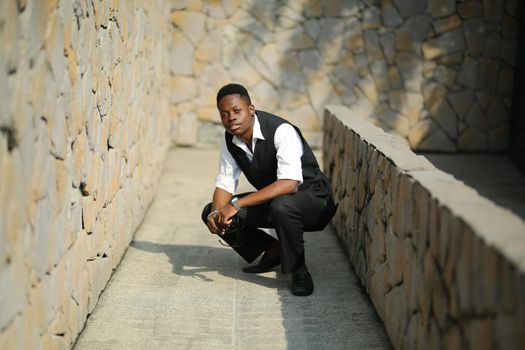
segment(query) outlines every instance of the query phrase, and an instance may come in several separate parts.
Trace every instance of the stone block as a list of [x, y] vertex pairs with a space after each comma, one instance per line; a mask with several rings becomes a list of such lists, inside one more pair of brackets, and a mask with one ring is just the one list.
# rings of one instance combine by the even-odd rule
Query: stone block
[[445, 0], [447, 1], [439, 0], [428, 0], [428, 6], [427, 10], [429, 11], [433, 18], [437, 18], [449, 16], [456, 12], [456, 0]]
[[409, 18], [396, 32], [396, 49], [403, 51], [416, 51], [420, 48], [420, 43], [424, 40], [428, 33], [430, 28], [431, 20], [428, 16], [424, 15], [418, 15]]
[[512, 67], [516, 67], [516, 60], [517, 54], [516, 56], [517, 48], [517, 43], [515, 40], [511, 39], [503, 39], [501, 45], [500, 54], [500, 58], [501, 58]]
[[492, 31], [490, 31], [486, 37], [483, 52], [483, 56], [491, 57], [496, 58], [499, 56], [500, 52], [501, 42], [501, 38], [499, 34]]
[[322, 2], [322, 6], [324, 15], [329, 17], [332, 16], [348, 16], [355, 15], [358, 9], [357, 10], [358, 5], [356, 0], [351, 0], [343, 2], [342, 0], [330, 0], [328, 1]]
[[437, 270], [433, 259], [430, 250], [426, 251], [423, 261], [423, 280], [424, 282], [422, 286], [418, 291], [418, 298], [419, 310], [421, 314], [422, 323], [427, 324], [429, 320], [431, 311], [432, 291], [435, 280], [435, 276], [437, 275]]
[[300, 64], [295, 54], [290, 54], [282, 57], [279, 63], [279, 68], [280, 78], [282, 81], [282, 87], [287, 88], [294, 90], [298, 92], [303, 92], [305, 89], [305, 83], [303, 75], [301, 71]]
[[383, 61], [379, 61], [371, 63], [370, 68], [376, 87], [381, 91], [385, 91], [389, 89], [388, 72], [388, 68], [385, 62]]
[[385, 320], [385, 296], [386, 292], [385, 285], [386, 287], [385, 268], [385, 264], [383, 263], [375, 266], [373, 270], [371, 275], [370, 280], [368, 287], [368, 292], [378, 314], [382, 320]]
[[477, 84], [478, 67], [477, 64], [478, 62], [469, 56], [466, 56], [462, 64], [457, 80], [458, 83], [468, 88], [476, 88]]
[[396, 287], [388, 292], [385, 297], [385, 316], [384, 320], [387, 332], [394, 347], [397, 348], [401, 348], [404, 341], [405, 331], [409, 319], [406, 304], [407, 304], [402, 287]]
[[497, 88], [496, 90], [497, 94], [509, 96], [512, 95], [514, 88], [514, 70], [510, 69], [506, 69], [504, 68], [499, 71], [499, 74], [497, 82]]
[[[412, 221], [413, 223], [412, 244], [416, 247], [417, 257], [422, 260], [429, 240], [428, 236], [430, 200], [430, 195], [418, 182], [414, 186], [414, 207], [418, 209], [413, 211], [413, 217]], [[415, 256], [412, 260], [416, 260]]]
[[15, 1], [7, 1], [2, 4], [1, 16], [3, 25], [0, 31], [0, 43], [1, 41], [0, 51], [6, 56], [4, 57], [7, 70], [9, 73], [17, 69], [20, 49], [18, 43], [21, 28], [19, 23], [17, 9], [18, 11]]
[[369, 77], [367, 78], [361, 79], [357, 84], [357, 85], [359, 89], [366, 98], [373, 104], [377, 104], [379, 101], [379, 97], [376, 85], [374, 81]]
[[187, 38], [183, 35], [179, 33], [175, 32], [173, 35], [173, 48], [171, 49], [170, 68], [171, 73], [177, 75], [179, 74], [184, 75], [189, 75], [193, 73], [193, 69], [192, 65], [194, 58], [194, 47]]
[[434, 59], [439, 57], [457, 52], [463, 51], [465, 48], [465, 40], [463, 36], [463, 29], [455, 29], [441, 35], [434, 39], [429, 40], [423, 43], [422, 49], [425, 59]]
[[319, 120], [316, 114], [310, 105], [304, 105], [293, 110], [291, 110], [287, 119], [294, 125], [301, 125], [301, 129], [307, 130], [311, 130], [315, 131], [320, 130], [320, 125]]
[[395, 34], [391, 32], [381, 35], [380, 39], [381, 47], [382, 47], [385, 58], [388, 64], [390, 64], [394, 63], [396, 53], [395, 46]]
[[398, 69], [403, 80], [405, 89], [409, 91], [420, 93], [422, 84], [424, 80], [422, 74], [422, 60], [420, 56], [410, 53], [398, 53], [396, 56], [396, 65]]
[[364, 41], [361, 27], [359, 21], [351, 21], [347, 26], [345, 33], [346, 34], [345, 45], [348, 49], [353, 51], [360, 50], [364, 47]]
[[519, 29], [519, 25], [518, 21], [514, 18], [508, 15], [504, 15], [504, 16], [501, 28], [501, 32], [503, 37], [505, 38], [509, 38], [516, 39], [518, 36]]
[[483, 9], [484, 19], [489, 22], [496, 23], [501, 23], [503, 15], [505, 8], [504, 4], [504, 0], [483, 0]]
[[447, 311], [448, 307], [448, 302], [447, 293], [443, 284], [439, 279], [438, 275], [434, 276], [435, 280], [433, 284], [432, 293], [432, 309], [434, 313], [434, 316], [440, 329], [445, 329], [448, 325], [447, 319], [448, 315]]
[[406, 252], [409, 251], [411, 252], [405, 260], [403, 276], [403, 286], [407, 301], [407, 305], [409, 314], [413, 314], [417, 312], [418, 306], [418, 292], [423, 284], [423, 271], [421, 261], [413, 250], [411, 245], [407, 238], [406, 243]]
[[486, 319], [477, 319], [471, 320], [466, 328], [465, 336], [466, 340], [470, 345], [471, 349], [494, 349], [494, 341], [492, 329], [493, 325], [493, 321], [488, 318]]
[[460, 3], [458, 5], [458, 12], [463, 19], [473, 18], [477, 18], [481, 16], [483, 13], [483, 9], [482, 4], [477, 1], [470, 1], [466, 2]]
[[439, 57], [436, 61], [439, 64], [460, 64], [463, 60], [463, 54], [460, 52], [456, 53], [455, 53]]
[[509, 124], [504, 124], [490, 130], [489, 137], [489, 147], [490, 151], [504, 151], [508, 145], [510, 132], [510, 128]]
[[450, 136], [444, 132], [440, 129], [435, 129], [417, 146], [417, 150], [424, 151], [429, 151], [452, 152], [456, 152], [457, 150], [454, 140], [451, 140]]
[[420, 1], [414, 0], [394, 0], [394, 3], [399, 11], [402, 17], [405, 18], [418, 14], [424, 13], [427, 7], [427, 0]]
[[474, 94], [472, 90], [467, 89], [454, 92], [449, 92], [447, 95], [447, 99], [450, 104], [461, 120], [465, 120], [465, 118], [473, 102], [474, 98]]
[[467, 114], [466, 121], [470, 127], [483, 132], [486, 132], [490, 129], [490, 125], [487, 119], [486, 113], [484, 111], [481, 107], [479, 103], [474, 103]]
[[[387, 270], [387, 289], [393, 288], [403, 282], [403, 274], [405, 255], [405, 248], [404, 239], [399, 237], [393, 231], [395, 228], [388, 226], [386, 234], [385, 247]], [[401, 227], [403, 223], [401, 218], [397, 219], [402, 222], [397, 225], [395, 221], [393, 226]], [[394, 213], [393, 219], [396, 220], [396, 215], [401, 216], [401, 213]]]
[[336, 63], [339, 59], [343, 47], [343, 43], [345, 23], [342, 19], [336, 18], [322, 18], [320, 21], [320, 30], [318, 42], [318, 48], [320, 51], [325, 63]]
[[258, 83], [252, 88], [253, 93], [252, 95], [258, 99], [252, 102], [256, 105], [264, 106], [265, 109], [271, 110], [277, 108], [277, 104], [279, 99], [276, 91], [274, 87], [266, 81], [264, 79]]
[[388, 68], [388, 73], [389, 85], [392, 90], [397, 89], [402, 87], [402, 82], [401, 77], [397, 68], [398, 67], [393, 66]]
[[363, 30], [377, 29], [379, 28], [381, 23], [379, 22], [381, 21], [380, 16], [381, 15], [380, 10], [378, 7], [373, 6], [363, 11], [362, 26]]
[[[311, 39], [311, 40], [315, 41], [317, 40], [319, 36], [320, 28], [319, 22], [316, 18], [312, 18], [307, 20], [306, 20], [303, 26], [304, 31], [308, 34]], [[320, 8], [320, 3], [319, 6]]]
[[216, 61], [217, 57], [221, 57], [222, 50], [223, 44], [223, 36], [218, 31], [214, 31], [207, 34], [199, 43], [195, 48], [194, 57], [198, 60], [205, 62], [211, 62]]
[[[200, 12], [184, 11], [175, 11], [171, 13], [171, 19], [175, 26], [179, 28], [183, 32], [185, 36], [189, 38], [195, 46], [206, 34], [205, 25], [206, 16]], [[175, 44], [174, 47], [178, 47]]]
[[383, 55], [380, 44], [378, 35], [376, 31], [368, 30], [369, 31], [364, 31], [364, 35], [365, 51], [369, 62], [373, 62], [379, 60], [383, 60]]
[[174, 103], [179, 103], [196, 97], [198, 93], [196, 83], [194, 79], [189, 77], [175, 76], [171, 78], [171, 89], [172, 93], [171, 102]]
[[304, 31], [302, 27], [296, 27], [288, 30], [280, 31], [275, 34], [275, 39], [278, 47], [280, 51], [284, 52], [292, 50], [299, 50], [313, 48], [315, 47], [315, 44], [311, 37]]
[[383, 25], [387, 27], [392, 28], [396, 27], [403, 23], [402, 19], [392, 1], [393, 0], [389, 0], [385, 1], [382, 1], [381, 6], [381, 17]]
[[477, 85], [478, 88], [489, 92], [494, 93], [496, 90], [497, 85], [495, 83], [498, 79], [499, 66], [496, 60], [490, 59], [481, 59], [479, 62], [479, 68], [478, 72]]
[[323, 11], [322, 3], [315, 1], [309, 1], [304, 4], [304, 12], [306, 16], [306, 17], [310, 18], [311, 17], [319, 17], [322, 15]]
[[488, 149], [488, 136], [484, 133], [476, 130], [472, 128], [469, 128], [459, 135], [458, 142], [458, 149], [461, 151], [484, 151]]
[[510, 119], [509, 112], [502, 99], [497, 97], [494, 97], [489, 108], [487, 112], [487, 117], [489, 122], [493, 125], [498, 125], [508, 123], [509, 119]]
[[433, 27], [436, 34], [440, 34], [449, 31], [462, 25], [462, 21], [459, 16], [455, 15], [452, 15], [452, 16], [445, 18], [433, 21]]
[[435, 70], [435, 78], [437, 82], [442, 84], [446, 86], [447, 88], [452, 89], [455, 85], [455, 81], [458, 74], [458, 72], [457, 71], [453, 69], [443, 65], [439, 65]]

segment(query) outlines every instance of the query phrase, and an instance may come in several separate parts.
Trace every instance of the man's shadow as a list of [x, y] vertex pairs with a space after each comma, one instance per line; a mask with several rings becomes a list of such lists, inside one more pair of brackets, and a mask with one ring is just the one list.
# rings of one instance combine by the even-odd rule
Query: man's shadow
[[247, 274], [242, 271], [241, 267], [249, 264], [241, 258], [230, 248], [189, 245], [164, 244], [146, 241], [140, 241], [134, 240], [130, 245], [135, 249], [153, 253], [166, 254], [172, 266], [172, 272], [180, 276], [186, 276], [199, 279], [205, 282], [214, 282], [214, 279], [209, 276], [216, 272], [223, 276], [248, 282], [261, 285], [265, 287], [282, 289], [288, 287], [289, 282], [288, 278], [280, 272], [280, 267], [275, 268], [277, 272], [276, 277], [263, 274]]

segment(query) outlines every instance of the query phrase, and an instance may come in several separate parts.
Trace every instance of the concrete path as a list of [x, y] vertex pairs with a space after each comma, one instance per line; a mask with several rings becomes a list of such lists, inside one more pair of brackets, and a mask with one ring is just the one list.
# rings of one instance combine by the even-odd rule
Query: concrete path
[[383, 327], [331, 230], [306, 234], [307, 262], [315, 283], [314, 295], [307, 297], [295, 297], [289, 292], [290, 276], [275, 272], [258, 275], [243, 274], [241, 267], [246, 263], [230, 249], [219, 244], [217, 237], [208, 233], [200, 218], [202, 207], [210, 200], [218, 159], [218, 151], [177, 148], [169, 152], [157, 195], [125, 256], [109, 282], [74, 349], [353, 349], [390, 349], [390, 344]]

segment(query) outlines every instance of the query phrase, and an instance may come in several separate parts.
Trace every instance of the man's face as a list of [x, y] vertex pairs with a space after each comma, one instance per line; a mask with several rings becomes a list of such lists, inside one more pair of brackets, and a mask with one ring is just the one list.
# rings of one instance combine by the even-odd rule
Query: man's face
[[250, 141], [252, 134], [253, 120], [253, 116], [255, 112], [255, 109], [253, 105], [248, 103], [246, 99], [242, 98], [239, 94], [225, 95], [218, 103], [218, 108], [222, 123], [227, 132], [235, 136], [242, 138], [246, 141]]

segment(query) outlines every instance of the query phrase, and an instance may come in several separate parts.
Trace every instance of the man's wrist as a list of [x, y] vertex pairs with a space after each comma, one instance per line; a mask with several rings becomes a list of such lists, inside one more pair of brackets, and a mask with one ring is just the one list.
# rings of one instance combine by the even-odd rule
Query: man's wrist
[[242, 209], [239, 204], [238, 201], [239, 203], [239, 199], [238, 197], [234, 197], [230, 202], [231, 205], [238, 211], [240, 211]]

